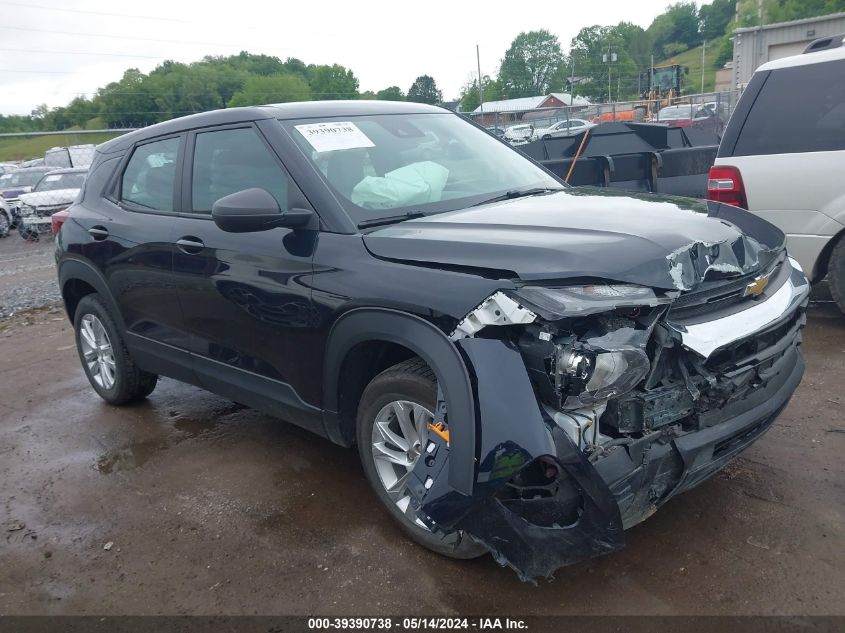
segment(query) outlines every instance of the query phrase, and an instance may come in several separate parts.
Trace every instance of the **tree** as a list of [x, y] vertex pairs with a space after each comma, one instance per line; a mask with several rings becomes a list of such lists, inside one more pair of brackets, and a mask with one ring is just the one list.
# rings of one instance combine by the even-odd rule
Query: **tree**
[[736, 13], [736, 8], [737, 0], [713, 0], [712, 4], [705, 4], [700, 7], [699, 12], [699, 18], [701, 25], [701, 39], [709, 41], [724, 36], [727, 28]]
[[98, 91], [95, 101], [99, 106], [100, 115], [108, 127], [142, 127], [163, 119], [157, 114], [158, 106], [153, 96], [152, 88], [148, 77], [135, 68], [129, 68], [119, 81], [110, 83]]
[[[638, 89], [644, 89], [639, 82], [640, 72], [649, 66], [640, 67], [628, 53], [625, 37], [626, 29], [615, 26], [610, 27], [595, 25], [581, 30], [572, 41], [570, 53], [575, 69], [575, 75], [582, 79], [578, 84], [578, 94], [596, 99], [608, 99], [608, 78], [610, 78], [610, 97], [614, 100], [626, 99], [638, 96]], [[608, 64], [605, 58], [609, 52], [616, 56], [616, 61]]]
[[437, 87], [435, 80], [430, 75], [422, 75], [417, 77], [409, 89], [407, 95], [407, 101], [431, 104], [435, 104], [442, 101], [442, 93]]
[[[472, 77], [464, 85], [461, 89], [460, 96], [460, 107], [462, 112], [472, 112], [478, 107], [480, 103], [477, 77]], [[484, 75], [482, 80], [483, 96], [485, 102], [494, 101], [501, 99], [501, 88], [499, 82], [490, 78], [488, 75]]]
[[382, 90], [381, 90], [376, 93], [376, 98], [380, 100], [395, 101], [403, 101], [406, 99], [405, 95], [398, 86], [391, 86]]
[[624, 49], [630, 56], [638, 68], [645, 69], [650, 67], [650, 59], [653, 52], [653, 41], [644, 29], [638, 25], [628, 22], [621, 22], [612, 29], [621, 37]]
[[553, 85], [556, 79], [562, 77], [561, 73], [564, 66], [564, 59], [558, 39], [546, 29], [519, 33], [506, 52], [500, 66], [499, 79], [503, 92], [510, 98], [544, 95], [563, 86]]
[[227, 105], [231, 107], [310, 100], [311, 96], [311, 90], [305, 79], [298, 75], [287, 73], [281, 73], [276, 75], [266, 76], [257, 75], [249, 77], [245, 82], [242, 89], [233, 95]]
[[308, 67], [308, 77], [313, 97], [319, 100], [355, 99], [358, 94], [359, 83], [353, 72], [338, 64], [332, 65], [312, 65]]
[[657, 16], [649, 27], [647, 32], [653, 41], [655, 55], [666, 56], [665, 46], [674, 43], [680, 43], [688, 49], [701, 43], [701, 37], [699, 31], [699, 17], [695, 1], [689, 0], [670, 5], [663, 14]]
[[762, 8], [762, 22], [767, 24], [823, 15], [845, 11], [845, 0], [762, 0], [762, 6], [758, 6], [758, 0], [739, 0], [738, 7], [739, 26], [755, 26], [761, 23], [761, 17], [757, 9]]

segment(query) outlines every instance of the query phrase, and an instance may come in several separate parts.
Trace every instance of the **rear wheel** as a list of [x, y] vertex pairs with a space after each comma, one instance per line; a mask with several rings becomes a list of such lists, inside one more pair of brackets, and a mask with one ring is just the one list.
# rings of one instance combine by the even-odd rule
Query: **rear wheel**
[[427, 365], [417, 358], [395, 365], [375, 377], [366, 388], [359, 404], [357, 420], [357, 438], [359, 453], [365, 474], [376, 495], [402, 530], [416, 542], [433, 551], [453, 558], [468, 559], [483, 555], [487, 550], [458, 530], [445, 534], [431, 531], [418, 517], [412, 506], [410, 494], [406, 482], [426, 443], [429, 422], [433, 422], [437, 392], [436, 379]]
[[845, 234], [839, 238], [831, 253], [828, 266], [828, 278], [832, 297], [842, 312], [845, 312]]
[[88, 294], [79, 301], [74, 317], [74, 326], [77, 349], [85, 372], [91, 385], [101, 398], [113, 405], [120, 405], [143, 399], [153, 391], [157, 382], [157, 375], [140, 370], [135, 364], [126, 347], [114, 320], [98, 294]]

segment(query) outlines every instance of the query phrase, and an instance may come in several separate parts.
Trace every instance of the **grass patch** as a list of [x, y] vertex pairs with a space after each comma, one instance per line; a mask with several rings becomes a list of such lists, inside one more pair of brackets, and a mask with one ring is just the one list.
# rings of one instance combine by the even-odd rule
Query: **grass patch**
[[79, 134], [70, 131], [66, 133], [57, 135], [40, 135], [9, 137], [0, 137], [0, 162], [26, 160], [43, 156], [46, 150], [55, 146], [63, 147], [89, 143], [98, 144], [122, 134], [118, 132], [108, 132], [89, 134]]
[[[655, 62], [656, 67], [676, 64], [682, 65], [682, 94], [696, 94], [701, 93], [702, 47], [698, 46], [659, 62]], [[713, 92], [715, 88], [715, 78], [717, 69], [714, 64], [718, 56], [720, 40], [716, 39], [707, 42], [704, 61], [704, 93]]]

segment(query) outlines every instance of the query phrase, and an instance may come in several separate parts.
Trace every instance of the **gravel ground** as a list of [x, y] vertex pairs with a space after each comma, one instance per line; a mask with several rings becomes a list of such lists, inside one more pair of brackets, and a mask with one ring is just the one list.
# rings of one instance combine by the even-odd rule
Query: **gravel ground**
[[38, 242], [26, 242], [14, 231], [8, 236], [0, 240], [0, 320], [8, 318], [22, 311], [54, 304], [61, 298], [57, 285], [55, 263], [53, 254], [54, 242], [48, 237], [44, 237]]

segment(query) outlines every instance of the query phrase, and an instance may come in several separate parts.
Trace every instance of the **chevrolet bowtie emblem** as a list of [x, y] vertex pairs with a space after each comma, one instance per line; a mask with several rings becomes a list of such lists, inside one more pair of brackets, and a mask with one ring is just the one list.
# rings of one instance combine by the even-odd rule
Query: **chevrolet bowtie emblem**
[[757, 278], [746, 286], [744, 292], [743, 296], [748, 297], [748, 296], [757, 297], [761, 295], [769, 283], [769, 276], [762, 276]]

